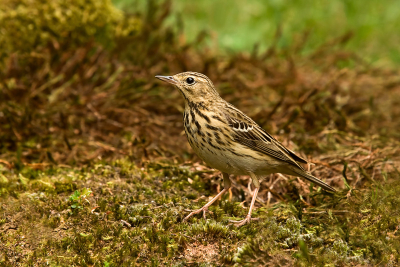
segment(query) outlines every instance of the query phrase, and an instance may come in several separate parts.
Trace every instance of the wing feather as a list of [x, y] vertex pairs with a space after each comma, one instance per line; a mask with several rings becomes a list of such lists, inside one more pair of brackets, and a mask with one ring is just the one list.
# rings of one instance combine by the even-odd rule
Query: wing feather
[[230, 104], [227, 108], [228, 114], [225, 115], [230, 126], [235, 132], [234, 140], [254, 150], [287, 162], [303, 170], [303, 167], [298, 164], [298, 162], [307, 163], [306, 160], [298, 156], [292, 151], [285, 147], [278, 141], [267, 132], [255, 123], [252, 119], [248, 117]]

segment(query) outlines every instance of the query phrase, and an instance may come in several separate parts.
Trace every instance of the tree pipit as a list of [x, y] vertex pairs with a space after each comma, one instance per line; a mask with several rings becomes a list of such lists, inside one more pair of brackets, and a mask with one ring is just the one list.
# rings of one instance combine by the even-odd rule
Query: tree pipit
[[300, 164], [308, 162], [285, 147], [250, 118], [238, 109], [221, 98], [210, 79], [205, 75], [194, 72], [185, 72], [170, 76], [155, 76], [161, 80], [173, 84], [179, 89], [185, 100], [185, 110], [183, 116], [185, 130], [189, 143], [198, 156], [210, 166], [221, 171], [224, 179], [224, 189], [200, 209], [192, 212], [184, 218], [184, 222], [193, 215], [203, 212], [204, 218], [208, 207], [227, 191], [232, 185], [228, 174], [243, 175], [250, 175], [255, 188], [247, 217], [240, 221], [233, 221], [238, 227], [251, 222], [251, 215], [260, 185], [259, 179], [271, 173], [282, 173], [302, 177], [318, 185], [328, 191], [335, 192], [334, 188], [315, 177], [305, 170]]

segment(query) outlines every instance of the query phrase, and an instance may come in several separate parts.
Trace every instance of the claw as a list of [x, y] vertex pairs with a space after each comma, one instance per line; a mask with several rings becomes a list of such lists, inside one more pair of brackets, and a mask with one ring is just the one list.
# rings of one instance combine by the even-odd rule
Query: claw
[[[183, 221], [187, 221], [190, 217], [201, 212], [203, 212], [203, 218], [206, 219], [206, 212], [208, 211], [208, 207], [218, 199], [221, 195], [227, 191], [230, 186], [230, 184], [228, 184], [227, 188], [225, 188], [220, 192], [211, 200], [205, 205], [201, 208], [197, 210], [193, 211], [191, 211], [191, 213], [183, 219]], [[224, 179], [226, 179], [225, 175], [224, 174]], [[209, 211], [209, 212], [213, 213], [210, 211]], [[229, 180], [229, 177], [228, 178]]]
[[195, 211], [185, 209], [185, 211], [191, 211], [191, 213], [184, 218], [183, 221], [187, 221], [190, 217], [201, 212], [203, 212], [203, 218], [206, 219], [206, 213], [208, 212], [212, 213], [212, 211], [209, 211], [207, 206], [205, 206], [197, 210], [193, 210]]
[[251, 218], [251, 214], [254, 206], [255, 200], [256, 199], [259, 188], [260, 187], [256, 187], [254, 191], [253, 192], [252, 200], [251, 203], [248, 214], [247, 215], [244, 220], [239, 221], [229, 220], [231, 222], [237, 227], [239, 227], [251, 222], [253, 220], [260, 220], [257, 218]]
[[257, 221], [260, 219], [258, 218], [251, 218], [251, 216], [247, 215], [245, 218], [245, 219], [238, 221], [233, 220], [229, 220], [229, 222], [233, 223], [236, 227], [240, 227], [251, 222], [252, 221]]

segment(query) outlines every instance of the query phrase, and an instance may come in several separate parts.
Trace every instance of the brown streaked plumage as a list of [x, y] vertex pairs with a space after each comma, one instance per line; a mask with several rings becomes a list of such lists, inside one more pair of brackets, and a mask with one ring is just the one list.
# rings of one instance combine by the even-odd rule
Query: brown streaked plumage
[[335, 192], [335, 189], [304, 170], [300, 163], [307, 163], [307, 161], [285, 147], [273, 137], [259, 126], [250, 118], [238, 109], [221, 98], [209, 78], [201, 73], [191, 72], [185, 72], [170, 76], [155, 76], [159, 79], [175, 85], [181, 92], [185, 100], [185, 109], [183, 117], [185, 131], [190, 144], [199, 157], [212, 167], [221, 171], [224, 179], [224, 189], [201, 209], [192, 212], [183, 220], [186, 220], [193, 215], [202, 212], [204, 217], [208, 207], [230, 188], [231, 184], [229, 174], [250, 176], [256, 188], [253, 193], [252, 200], [248, 214], [245, 219], [235, 222], [238, 227], [252, 221], [251, 214], [260, 185], [259, 179], [271, 173], [281, 173], [303, 177], [328, 191]]

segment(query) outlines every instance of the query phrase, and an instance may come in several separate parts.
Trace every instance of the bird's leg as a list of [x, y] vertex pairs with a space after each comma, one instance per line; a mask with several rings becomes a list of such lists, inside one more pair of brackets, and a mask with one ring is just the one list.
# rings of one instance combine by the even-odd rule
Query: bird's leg
[[231, 182], [229, 178], [229, 174], [225, 173], [221, 173], [223, 174], [224, 184], [224, 189], [220, 192], [212, 199], [205, 205], [201, 208], [197, 210], [193, 211], [187, 216], [183, 219], [183, 221], [187, 221], [191, 216], [197, 214], [201, 212], [203, 212], [203, 217], [205, 220], [206, 216], [206, 212], [208, 211], [208, 207], [212, 205], [215, 201], [227, 191], [228, 191], [231, 186]]
[[252, 173], [250, 175], [255, 186], [255, 191], [254, 189], [252, 199], [248, 214], [247, 215], [244, 220], [239, 221], [229, 220], [231, 222], [235, 224], [235, 226], [239, 227], [244, 225], [245, 224], [249, 223], [253, 220], [258, 220], [258, 218], [251, 218], [251, 214], [254, 207], [254, 205], [260, 186], [259, 181], [256, 175]]

